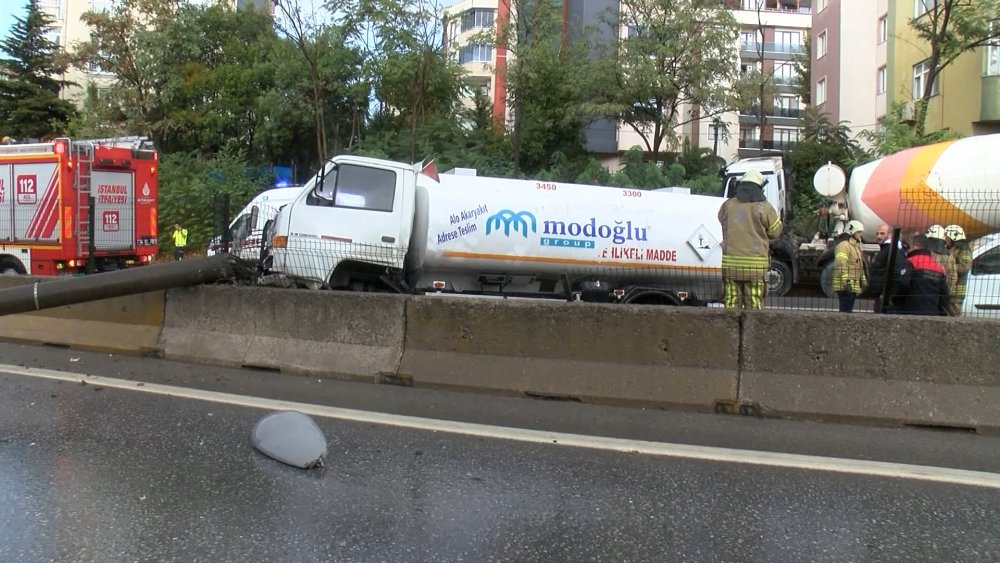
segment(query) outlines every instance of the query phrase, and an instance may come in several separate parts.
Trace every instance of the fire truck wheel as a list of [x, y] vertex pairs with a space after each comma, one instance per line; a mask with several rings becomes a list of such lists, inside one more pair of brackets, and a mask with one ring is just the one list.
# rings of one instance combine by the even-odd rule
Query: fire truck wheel
[[26, 275], [26, 270], [20, 261], [15, 258], [9, 257], [0, 258], [0, 275]]

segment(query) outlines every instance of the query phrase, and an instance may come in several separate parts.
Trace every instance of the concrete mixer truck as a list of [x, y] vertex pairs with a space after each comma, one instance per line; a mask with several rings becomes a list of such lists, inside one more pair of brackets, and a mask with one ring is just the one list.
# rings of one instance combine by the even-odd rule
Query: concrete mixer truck
[[[772, 246], [772, 265], [769, 289], [772, 295], [780, 295], [790, 289], [792, 282], [810, 278], [819, 280], [826, 294], [832, 296], [832, 272], [833, 248], [849, 220], [859, 220], [865, 225], [866, 251], [875, 252], [874, 232], [881, 223], [904, 229], [924, 229], [933, 224], [961, 225], [970, 239], [1000, 230], [1000, 135], [982, 135], [905, 150], [854, 168], [848, 184], [844, 171], [832, 163], [821, 167], [814, 176], [812, 187], [827, 200], [819, 215], [827, 221], [827, 228], [796, 245], [788, 235]], [[765, 194], [786, 221], [790, 206], [788, 178], [780, 158], [762, 157], [737, 161], [726, 168], [724, 185], [728, 187], [735, 184], [735, 179], [752, 167], [765, 172]]]
[[721, 229], [716, 216], [723, 200], [719, 197], [526, 180], [508, 179], [431, 172], [414, 165], [354, 156], [339, 156], [329, 161], [292, 202], [284, 206], [266, 229], [262, 263], [268, 279], [288, 281], [307, 287], [351, 290], [563, 298], [569, 300], [643, 304], [699, 305], [721, 299]]

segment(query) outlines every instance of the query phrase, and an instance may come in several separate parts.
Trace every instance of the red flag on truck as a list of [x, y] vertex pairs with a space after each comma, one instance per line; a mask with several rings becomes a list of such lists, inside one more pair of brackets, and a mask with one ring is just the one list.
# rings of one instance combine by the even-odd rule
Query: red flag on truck
[[431, 161], [422, 167], [421, 173], [431, 178], [436, 181], [439, 181], [438, 172], [434, 160]]

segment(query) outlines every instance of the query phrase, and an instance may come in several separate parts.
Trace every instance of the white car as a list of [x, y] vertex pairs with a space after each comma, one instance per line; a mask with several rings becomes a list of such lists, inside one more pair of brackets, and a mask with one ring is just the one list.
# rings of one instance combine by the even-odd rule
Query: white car
[[[274, 218], [281, 206], [293, 200], [302, 191], [303, 186], [288, 187], [271, 189], [259, 194], [238, 213], [229, 226], [230, 250], [233, 254], [243, 259], [252, 260], [258, 259], [260, 255], [262, 230], [266, 222]], [[223, 252], [221, 236], [216, 236], [210, 243], [206, 254], [210, 256]]]
[[963, 303], [961, 315], [965, 317], [983, 317], [1000, 319], [1000, 234], [986, 235], [974, 242], [973, 251], [973, 262], [966, 287], [966, 296]]

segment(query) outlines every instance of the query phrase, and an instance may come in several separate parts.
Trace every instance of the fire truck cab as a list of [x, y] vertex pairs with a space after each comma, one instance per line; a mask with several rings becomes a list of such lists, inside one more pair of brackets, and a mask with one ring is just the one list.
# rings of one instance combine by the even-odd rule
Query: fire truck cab
[[158, 154], [144, 137], [128, 137], [115, 139], [81, 140], [59, 138], [49, 142], [0, 145], [0, 274], [60, 275], [85, 272], [92, 257], [96, 271], [108, 271], [150, 263], [157, 252], [157, 188]]

